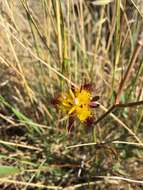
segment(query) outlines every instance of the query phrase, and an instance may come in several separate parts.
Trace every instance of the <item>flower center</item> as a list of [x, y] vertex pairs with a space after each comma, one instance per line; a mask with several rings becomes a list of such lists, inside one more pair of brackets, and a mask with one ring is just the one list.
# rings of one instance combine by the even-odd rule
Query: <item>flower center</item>
[[79, 103], [79, 102], [78, 98], [75, 98], [74, 101], [75, 105], [78, 105]]

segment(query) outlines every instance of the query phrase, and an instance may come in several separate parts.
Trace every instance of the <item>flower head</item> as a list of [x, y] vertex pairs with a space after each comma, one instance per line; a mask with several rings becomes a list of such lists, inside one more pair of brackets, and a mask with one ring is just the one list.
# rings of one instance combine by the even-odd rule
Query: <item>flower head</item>
[[80, 87], [80, 88], [71, 86], [73, 87], [67, 92], [64, 92], [59, 95], [58, 97], [53, 100], [53, 103], [56, 107], [69, 116], [69, 127], [70, 129], [75, 119], [76, 118], [77, 118], [83, 123], [87, 124], [91, 124], [93, 120], [93, 113], [92, 108], [96, 108], [98, 105], [96, 101], [100, 98], [97, 96], [93, 96], [93, 88], [91, 84], [85, 84]]

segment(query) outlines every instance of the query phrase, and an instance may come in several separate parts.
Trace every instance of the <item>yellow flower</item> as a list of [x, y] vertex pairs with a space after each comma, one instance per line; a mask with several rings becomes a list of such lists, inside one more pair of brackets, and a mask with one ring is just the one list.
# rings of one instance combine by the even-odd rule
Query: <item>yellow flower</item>
[[80, 90], [76, 90], [73, 98], [72, 101], [72, 103], [69, 111], [68, 114], [72, 114], [72, 113], [76, 115], [81, 122], [84, 122], [89, 116], [90, 118], [92, 114], [90, 109], [89, 108], [90, 100], [91, 102], [91, 97], [92, 97], [90, 92], [86, 90], [82, 89], [80, 92]]
[[87, 123], [91, 124], [91, 123], [93, 120], [93, 115], [92, 108], [94, 108], [98, 106], [99, 105], [95, 102], [100, 98], [97, 96], [93, 97], [92, 91], [93, 91], [92, 85], [90, 84], [85, 84], [79, 88], [72, 87], [68, 92], [64, 92], [60, 94], [57, 98], [55, 98], [53, 102], [56, 107], [69, 116], [69, 127], [71, 127], [76, 117], [83, 123]]

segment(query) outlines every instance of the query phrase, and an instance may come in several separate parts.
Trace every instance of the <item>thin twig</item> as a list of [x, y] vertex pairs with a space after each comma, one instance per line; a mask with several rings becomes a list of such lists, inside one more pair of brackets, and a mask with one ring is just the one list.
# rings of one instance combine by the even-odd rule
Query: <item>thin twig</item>
[[109, 108], [107, 112], [106, 112], [99, 118], [94, 122], [94, 126], [95, 125], [105, 118], [108, 114], [112, 112], [115, 108], [122, 108], [131, 107], [143, 105], [143, 100], [141, 101], [128, 103], [122, 104], [116, 104], [114, 105], [110, 108]]
[[96, 124], [98, 123], [105, 118], [108, 114], [112, 112], [115, 107], [115, 105], [114, 105], [110, 108], [109, 108], [107, 112], [106, 112], [94, 122], [94, 126], [98, 125]]
[[132, 107], [137, 106], [143, 105], [143, 100], [141, 101], [133, 102], [122, 104], [116, 104], [115, 107], [120, 108]]
[[139, 37], [140, 38], [137, 43], [137, 45], [132, 56], [132, 58], [127, 69], [127, 71], [126, 71], [124, 76], [120, 83], [118, 91], [115, 102], [115, 104], [118, 104], [120, 101], [120, 97], [123, 91], [126, 81], [129, 79], [131, 72], [132, 69], [135, 64], [138, 57], [143, 47], [143, 45], [142, 32]]
[[[141, 140], [137, 137], [135, 133], [129, 128], [121, 121], [114, 115], [113, 116], [112, 112], [115, 108], [118, 108], [123, 107], [123, 108], [127, 107], [131, 107], [136, 106], [143, 105], [143, 101], [137, 101], [139, 102], [134, 102], [123, 104], [115, 104], [104, 113], [106, 114], [101, 115], [101, 117], [94, 122], [94, 126], [93, 126], [94, 128], [97, 124], [98, 123], [103, 119], [109, 114], [112, 115], [112, 117], [122, 125], [131, 135], [135, 138], [138, 143], [142, 144]], [[103, 107], [101, 104], [100, 107]]]

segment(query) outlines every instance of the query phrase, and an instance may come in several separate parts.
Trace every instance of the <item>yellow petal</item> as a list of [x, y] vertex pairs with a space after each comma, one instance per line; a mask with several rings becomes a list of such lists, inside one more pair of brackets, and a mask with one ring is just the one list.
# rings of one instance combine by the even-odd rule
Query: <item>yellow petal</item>
[[91, 112], [89, 108], [86, 106], [82, 107], [83, 108], [79, 107], [76, 109], [77, 118], [78, 117], [81, 122], [84, 122], [87, 118], [91, 116]]
[[69, 115], [73, 113], [75, 111], [76, 107], [75, 106], [71, 108], [68, 113]]
[[82, 90], [77, 96], [77, 98], [79, 102], [79, 104], [88, 104], [90, 102], [91, 94], [91, 93], [85, 90]]

